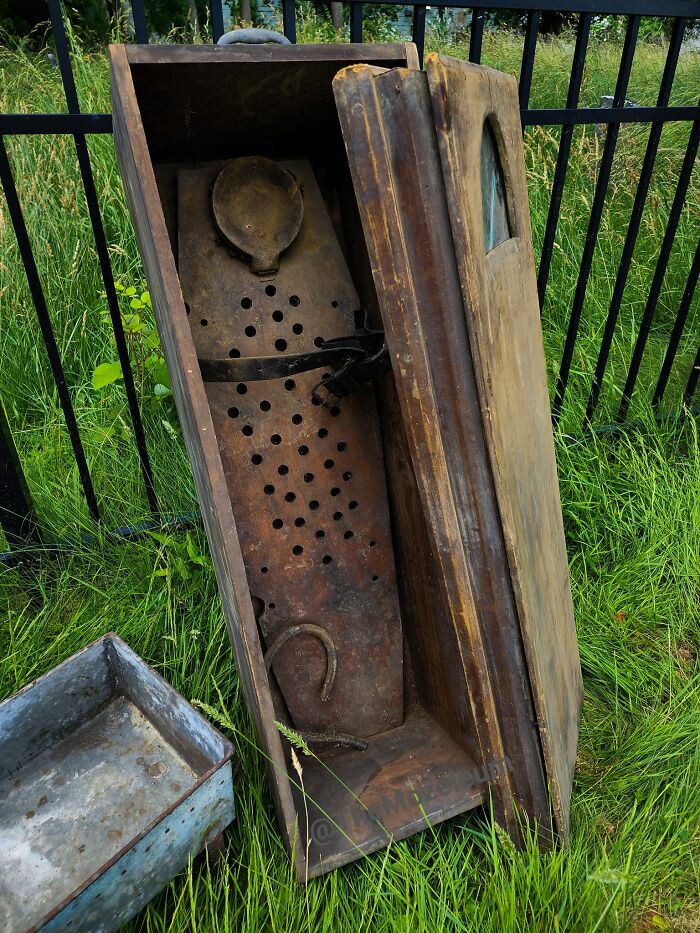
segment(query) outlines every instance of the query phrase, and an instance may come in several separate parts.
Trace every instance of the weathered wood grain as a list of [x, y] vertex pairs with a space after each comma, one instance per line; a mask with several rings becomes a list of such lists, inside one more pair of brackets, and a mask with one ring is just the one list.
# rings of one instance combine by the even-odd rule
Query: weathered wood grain
[[[570, 796], [577, 741], [582, 688], [557, 477], [532, 246], [516, 80], [510, 76], [442, 56], [429, 55], [426, 66], [468, 329], [471, 339], [481, 407], [517, 607], [558, 831], [567, 836]], [[512, 237], [485, 254], [481, 205], [480, 150], [483, 121], [490, 120], [503, 168]]]
[[[484, 735], [486, 717], [497, 745], [482, 739], [476, 757], [492, 754], [495, 746], [511, 765], [508, 780], [500, 789], [504, 799], [512, 795], [521, 813], [541, 826], [543, 842], [548, 839], [552, 821], [546, 782], [556, 776], [542, 751], [548, 735], [540, 714], [542, 706], [537, 669], [531, 668], [530, 624], [518, 595], [522, 585], [514, 575], [512, 532], [504, 527], [502, 501], [521, 496], [511, 476], [505, 478], [493, 453], [491, 414], [482, 397], [480, 347], [468, 325], [471, 312], [462, 292], [464, 272], [455, 255], [468, 255], [472, 265], [485, 264], [485, 255], [468, 235], [455, 247], [462, 218], [448, 206], [426, 75], [402, 69], [388, 71], [363, 65], [346, 68], [333, 82], [361, 214], [382, 316], [392, 354], [396, 384], [429, 536], [442, 560], [441, 580], [449, 581], [444, 596], [455, 630], [471, 629], [472, 646], [461, 658], [469, 691], [483, 705], [474, 711], [474, 729]], [[542, 638], [549, 625], [555, 642], [559, 626], [568, 630], [569, 645], [559, 663], [572, 671], [572, 681], [565, 688], [575, 719], [556, 723], [574, 748], [580, 696], [576, 687], [578, 664], [571, 614], [570, 599], [558, 618], [551, 615], [539, 624]], [[518, 463], [524, 433], [533, 432], [553, 460], [551, 427], [539, 411], [533, 418], [528, 407], [526, 384], [516, 386], [519, 427], [510, 436], [512, 462]], [[456, 129], [455, 137], [475, 140], [469, 192], [481, 230], [479, 151], [483, 121]], [[441, 723], [450, 718], [438, 711], [454, 709], [455, 688], [445, 676], [442, 685], [422, 682], [423, 696]], [[531, 593], [549, 588], [520, 538], [518, 573], [531, 575]], [[492, 406], [513, 406], [506, 368], [490, 373], [499, 393]], [[533, 330], [516, 338], [528, 342], [528, 359], [541, 366], [541, 334]], [[554, 799], [558, 830], [567, 833], [560, 803], [570, 793], [571, 773]], [[559, 506], [555, 476], [554, 496], [542, 489], [536, 507], [558, 515]], [[560, 515], [557, 540], [552, 547], [553, 559], [567, 579]], [[503, 802], [497, 814], [516, 838], [518, 834], [514, 813]], [[460, 565], [459, 574], [449, 570], [445, 552]], [[560, 597], [560, 584], [554, 580], [554, 600]], [[509, 273], [522, 278], [520, 268]], [[434, 657], [429, 667], [440, 669]]]

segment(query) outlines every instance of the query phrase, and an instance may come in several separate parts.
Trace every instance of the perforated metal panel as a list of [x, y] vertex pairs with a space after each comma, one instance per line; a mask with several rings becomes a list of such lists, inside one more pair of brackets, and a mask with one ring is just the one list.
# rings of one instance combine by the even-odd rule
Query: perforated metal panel
[[[403, 722], [402, 638], [379, 423], [373, 389], [368, 388], [329, 406], [313, 403], [312, 390], [325, 373], [317, 369], [285, 379], [207, 384], [207, 393], [218, 438], [260, 630], [267, 649], [289, 628], [306, 622], [323, 627], [337, 649], [337, 675], [327, 700], [320, 699], [328, 662], [322, 642], [311, 634], [298, 634], [277, 651], [272, 668], [296, 728], [371, 736]], [[310, 164], [302, 161], [283, 163], [298, 179], [304, 192], [304, 219], [298, 238], [282, 256], [277, 274], [262, 278], [251, 272], [246, 259], [232, 255], [215, 232], [210, 210], [210, 187], [221, 165], [181, 171], [178, 176], [179, 272], [199, 358], [281, 355], [315, 350], [326, 340], [355, 333], [359, 301]]]

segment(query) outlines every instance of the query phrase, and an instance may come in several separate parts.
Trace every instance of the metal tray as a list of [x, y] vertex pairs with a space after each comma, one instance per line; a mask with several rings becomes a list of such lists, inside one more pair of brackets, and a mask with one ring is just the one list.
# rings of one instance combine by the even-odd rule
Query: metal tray
[[114, 931], [143, 908], [193, 856], [216, 837], [234, 818], [231, 765], [232, 745], [113, 633], [96, 641], [0, 705], [0, 928], [6, 933], [23, 933], [28, 930]]

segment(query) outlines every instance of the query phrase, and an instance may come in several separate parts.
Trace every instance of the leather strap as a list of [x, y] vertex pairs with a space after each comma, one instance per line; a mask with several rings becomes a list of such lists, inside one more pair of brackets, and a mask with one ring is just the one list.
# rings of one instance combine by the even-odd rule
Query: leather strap
[[[299, 354], [198, 360], [203, 382], [245, 382], [278, 379], [313, 370], [327, 368], [331, 370], [319, 383], [317, 387], [323, 386], [331, 396], [342, 397], [362, 388], [374, 378], [390, 370], [390, 365], [384, 335], [381, 331], [366, 331], [360, 334], [326, 341], [319, 350]], [[314, 389], [314, 397], [320, 399]]]

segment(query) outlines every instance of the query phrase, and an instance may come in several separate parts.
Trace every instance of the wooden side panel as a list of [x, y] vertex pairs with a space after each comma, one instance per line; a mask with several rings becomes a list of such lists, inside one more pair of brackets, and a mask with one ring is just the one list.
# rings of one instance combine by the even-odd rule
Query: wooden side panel
[[[404, 420], [412, 425], [414, 442], [410, 457], [418, 464], [427, 497], [440, 485], [443, 472], [448, 476], [474, 607], [483, 643], [503, 751], [510, 765], [512, 791], [521, 810], [547, 831], [552, 819], [537, 725], [483, 424], [435, 135], [431, 130], [432, 115], [426, 75], [402, 69], [388, 71], [354, 68], [335, 81], [367, 237], [373, 253], [373, 267], [390, 346], [398, 362], [396, 382], [403, 395]], [[423, 682], [423, 696], [436, 717], [453, 734], [465, 722], [460, 715], [460, 689], [445, 658], [450, 658], [441, 627], [434, 619], [428, 624], [424, 616], [412, 644], [421, 648], [421, 662], [416, 663], [416, 677]], [[424, 425], [416, 394], [425, 395], [425, 378], [430, 379], [435, 399], [434, 421]], [[395, 275], [390, 242], [403, 251], [407, 265], [405, 274]], [[365, 147], [371, 132], [377, 140], [381, 128], [381, 155], [365, 160]], [[431, 430], [439, 430], [441, 449], [432, 448], [432, 461], [422, 454]], [[394, 212], [395, 229], [389, 224], [389, 237], [379, 227], [374, 216]], [[419, 353], [428, 355], [424, 374], [416, 362]], [[455, 593], [448, 591], [446, 598], [454, 613]]]
[[[471, 339], [481, 407], [518, 612], [558, 831], [564, 838], [567, 834], [570, 796], [577, 741], [582, 687], [558, 486], [533, 258], [516, 81], [510, 76], [442, 56], [429, 55], [426, 66], [469, 333]], [[490, 121], [503, 170], [511, 236], [486, 253], [482, 207], [480, 157], [484, 121]]]
[[[422, 76], [407, 70], [384, 72], [364, 65], [344, 69], [334, 80], [334, 89], [395, 377], [396, 387], [432, 550], [440, 565], [434, 586], [448, 610], [454, 643], [452, 655], [445, 651], [445, 632], [431, 628], [438, 616], [424, 618], [414, 635], [417, 648], [432, 668], [424, 683], [423, 702], [439, 722], [454, 735], [462, 720], [461, 739], [479, 762], [506, 761], [489, 662], [483, 640], [469, 568], [468, 539], [464, 534], [450, 463], [450, 433], [444, 419], [446, 409], [454, 409], [453, 400], [441, 397], [433, 372], [450, 365], [451, 348], [435, 336], [427, 309], [440, 303], [439, 293], [449, 289], [434, 258], [441, 256], [439, 230], [450, 232], [443, 198], [443, 220], [430, 224], [428, 213], [440, 214], [440, 198], [432, 198], [428, 171], [422, 180], [429, 187], [424, 200], [414, 188], [417, 165], [430, 161], [429, 134], [409, 131], [412, 105], [420, 112], [421, 102], [413, 98], [403, 113], [385, 113], [385, 100], [404, 95], [404, 84]], [[515, 828], [514, 796], [509, 770], [503, 768], [492, 788], [496, 813], [511, 830]], [[451, 667], [461, 671], [461, 688], [444, 672]], [[427, 89], [423, 83], [423, 105], [429, 106]], [[459, 710], [465, 701], [470, 706], [466, 715]], [[473, 737], [467, 735], [468, 724], [475, 730]], [[439, 170], [431, 178], [440, 185]], [[432, 163], [438, 169], [437, 156], [433, 152]]]
[[[114, 131], [118, 159], [142, 257], [144, 262], [181, 422], [211, 550], [224, 609], [244, 693], [270, 766], [271, 782], [288, 846], [294, 846], [296, 819], [280, 737], [274, 725], [275, 717], [241, 553], [226, 482], [210, 412], [185, 311], [184, 303], [124, 46], [111, 46], [110, 50]], [[303, 847], [297, 840], [295, 857], [303, 865]]]

